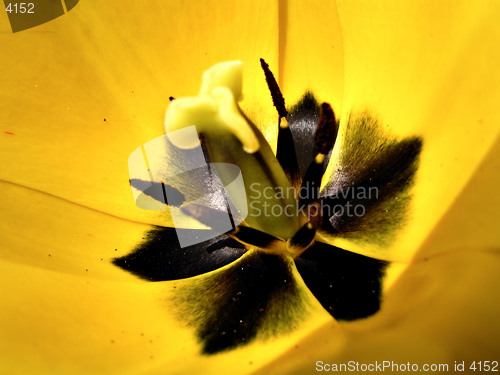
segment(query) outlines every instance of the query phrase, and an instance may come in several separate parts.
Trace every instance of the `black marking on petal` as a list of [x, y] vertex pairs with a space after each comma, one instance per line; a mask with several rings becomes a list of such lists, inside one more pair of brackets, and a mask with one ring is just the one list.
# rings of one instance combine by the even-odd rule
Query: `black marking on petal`
[[[164, 203], [168, 203], [169, 205], [178, 207], [178, 206], [182, 205], [185, 200], [185, 196], [177, 189], [169, 185], [160, 182], [160, 183], [141, 180], [142, 179], [130, 179], [131, 186], [141, 191], [146, 195], [151, 197], [160, 202]], [[168, 197], [168, 202], [166, 198], [166, 197]]]
[[345, 136], [337, 166], [330, 180], [321, 193], [321, 205], [324, 217], [323, 231], [358, 242], [377, 244], [382, 247], [391, 243], [395, 238], [396, 230], [401, 228], [405, 223], [411, 197], [410, 192], [418, 166], [423, 142], [420, 137], [411, 137], [398, 141], [383, 132], [378, 121], [368, 113], [352, 114], [349, 118]]
[[295, 260], [297, 268], [307, 286], [322, 305], [336, 320], [352, 320], [370, 316], [379, 310], [380, 304], [382, 278], [389, 263], [360, 255], [322, 243], [317, 242]]
[[[173, 280], [195, 276], [220, 268], [236, 260], [244, 254], [246, 250], [243, 245], [224, 235], [219, 236], [210, 240], [181, 249], [175, 228], [154, 227], [147, 235], [144, 242], [137, 246], [132, 253], [125, 256], [113, 259], [113, 264], [143, 279], [150, 281], [158, 281]], [[192, 231], [193, 235], [197, 232], [203, 232], [203, 230], [176, 229], [182, 231]]]
[[[314, 159], [315, 155], [314, 146], [314, 136], [320, 116], [320, 106], [311, 92], [307, 92], [297, 104], [290, 108], [287, 118], [290, 129], [294, 139], [295, 151], [296, 151], [299, 169], [303, 179], [310, 164]], [[324, 165], [328, 165], [329, 156], [326, 155]]]
[[179, 306], [179, 318], [194, 328], [204, 354], [213, 354], [245, 345], [257, 338], [264, 339], [289, 332], [304, 319], [307, 309], [305, 293], [300, 289], [292, 274], [293, 262], [277, 255], [267, 254], [254, 251], [247, 254], [237, 262], [226, 268], [206, 276], [187, 281], [178, 290], [172, 301]]
[[287, 116], [287, 111], [285, 105], [285, 101], [280, 89], [274, 76], [265, 60], [261, 58], [260, 60], [262, 68], [264, 72], [266, 81], [272, 97], [273, 103], [278, 113], [280, 118]]

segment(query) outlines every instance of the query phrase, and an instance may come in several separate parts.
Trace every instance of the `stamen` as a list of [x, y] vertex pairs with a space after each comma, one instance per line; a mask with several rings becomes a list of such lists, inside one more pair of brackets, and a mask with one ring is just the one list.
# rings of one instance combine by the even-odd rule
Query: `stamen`
[[316, 164], [322, 164], [324, 162], [325, 156], [325, 155], [320, 153], [318, 154], [317, 154], [314, 160]]
[[[269, 252], [278, 253], [283, 253], [286, 249], [286, 244], [284, 240], [280, 238], [253, 228], [241, 225], [235, 228], [233, 219], [231, 214], [217, 210], [204, 206], [191, 203], [181, 205], [181, 210], [186, 214], [192, 217], [201, 223], [217, 231], [226, 232], [225, 234], [239, 242], [250, 247], [256, 247]], [[227, 218], [228, 214], [234, 229], [226, 233]]]
[[338, 131], [335, 115], [329, 103], [323, 103], [321, 107], [321, 112], [317, 127], [314, 136], [314, 147], [316, 150], [318, 152], [325, 155], [333, 148], [335, 143]]
[[266, 251], [276, 253], [283, 253], [286, 249], [286, 245], [285, 241], [279, 238], [258, 230], [251, 227], [242, 226], [238, 226], [232, 231], [225, 234], [241, 243], [242, 243], [251, 247], [257, 247]]
[[265, 60], [261, 58], [260, 60], [262, 68], [264, 72], [266, 80], [268, 86], [272, 97], [273, 103], [279, 114], [280, 118], [287, 117], [287, 111], [285, 105], [285, 101], [274, 76]]
[[285, 129], [289, 128], [289, 125], [287, 119], [286, 121], [286, 117], [283, 117], [279, 119], [279, 124], [280, 128]]
[[288, 252], [292, 254], [292, 256], [297, 257], [302, 253], [314, 243], [314, 239], [316, 232], [316, 230], [310, 222], [308, 222], [300, 228], [295, 234], [294, 236], [287, 241], [287, 246]]
[[313, 228], [317, 229], [321, 227], [323, 217], [322, 213], [322, 209], [320, 203], [316, 201], [310, 204], [307, 209], [307, 217]]
[[315, 160], [311, 162], [307, 170], [305, 175], [300, 190], [302, 194], [299, 194], [300, 198], [300, 207], [306, 206], [312, 202], [316, 201], [319, 197], [319, 190], [321, 185], [321, 181], [323, 174], [323, 162], [317, 163], [315, 157]]
[[291, 186], [298, 190], [301, 184], [301, 177], [298, 165], [296, 153], [294, 145], [293, 136], [286, 120], [284, 117], [280, 119], [280, 123], [278, 137], [276, 157], [290, 182]]
[[267, 63], [261, 58], [260, 60], [262, 68], [264, 72], [267, 84], [270, 91], [273, 103], [279, 115], [279, 128], [277, 150], [276, 156], [290, 183], [296, 190], [300, 186], [301, 178], [295, 149], [293, 140], [293, 136], [289, 127], [286, 117], [288, 113], [285, 106], [285, 101], [277, 82]]
[[302, 207], [316, 201], [319, 197], [319, 191], [324, 171], [324, 165], [325, 155], [333, 149], [338, 133], [338, 127], [333, 110], [328, 103], [323, 103], [321, 107], [321, 112], [317, 127], [314, 136], [314, 148], [318, 153], [315, 158], [310, 164], [303, 179], [301, 187], [301, 191], [305, 190], [308, 194], [301, 194], [300, 205]]

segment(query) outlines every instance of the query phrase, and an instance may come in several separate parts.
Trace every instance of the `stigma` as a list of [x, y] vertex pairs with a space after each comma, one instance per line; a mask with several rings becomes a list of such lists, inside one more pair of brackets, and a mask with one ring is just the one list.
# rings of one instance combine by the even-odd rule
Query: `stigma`
[[[217, 64], [204, 72], [200, 91], [198, 96], [181, 98], [172, 101], [167, 110], [165, 117], [165, 128], [167, 135], [175, 131], [195, 124], [198, 132], [230, 132], [241, 142], [243, 150], [249, 153], [255, 153], [259, 148], [259, 141], [248, 122], [239, 108], [238, 102], [242, 97], [242, 61], [230, 61]], [[190, 149], [196, 147], [197, 142], [193, 143], [185, 139], [169, 135], [171, 142], [177, 147], [183, 149]]]

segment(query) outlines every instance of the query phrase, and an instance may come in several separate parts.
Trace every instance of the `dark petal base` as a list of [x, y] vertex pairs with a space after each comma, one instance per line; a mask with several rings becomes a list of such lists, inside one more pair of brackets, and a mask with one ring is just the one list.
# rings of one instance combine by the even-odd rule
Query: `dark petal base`
[[317, 242], [294, 260], [297, 268], [307, 286], [327, 311], [337, 320], [352, 320], [366, 317], [373, 314], [379, 310], [380, 304], [382, 278], [388, 262], [378, 260], [343, 250], [323, 243]]
[[382, 247], [390, 245], [395, 239], [395, 234], [405, 225], [411, 199], [410, 190], [413, 186], [423, 142], [420, 137], [410, 137], [398, 141], [385, 134], [380, 123], [368, 113], [350, 115], [340, 158], [336, 163], [336, 168], [328, 182], [321, 192], [321, 204], [324, 214], [323, 231], [337, 237], [348, 238], [357, 242], [375, 244]]
[[[303, 179], [310, 164], [314, 159], [316, 153], [314, 150], [314, 135], [320, 116], [321, 108], [311, 92], [306, 92], [299, 102], [289, 109], [287, 119], [291, 132], [293, 136], [296, 154], [301, 176]], [[328, 154], [323, 165], [328, 165], [329, 157]]]
[[176, 295], [171, 302], [178, 306], [178, 317], [194, 328], [204, 354], [213, 354], [245, 345], [258, 337], [263, 339], [292, 331], [304, 318], [307, 311], [305, 293], [300, 290], [292, 274], [292, 261], [282, 258], [281, 256], [252, 251], [227, 268], [201, 278], [185, 281], [184, 285], [177, 289]]
[[[205, 242], [183, 248], [180, 247], [175, 228], [154, 227], [147, 235], [144, 241], [135, 248], [133, 252], [127, 255], [113, 260], [113, 264], [143, 279], [150, 281], [158, 281], [175, 280], [195, 276], [218, 269], [233, 262], [243, 255], [247, 251], [242, 244], [226, 236], [222, 235]], [[203, 230], [188, 230], [192, 233]]]

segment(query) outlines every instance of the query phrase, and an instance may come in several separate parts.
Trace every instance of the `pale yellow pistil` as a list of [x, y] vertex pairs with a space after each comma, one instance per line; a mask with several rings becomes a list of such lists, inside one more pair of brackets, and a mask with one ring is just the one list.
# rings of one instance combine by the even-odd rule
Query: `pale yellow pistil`
[[[296, 198], [276, 195], [269, 197], [265, 192], [281, 187], [283, 191], [290, 191], [291, 186], [289, 181], [266, 140], [253, 124], [245, 117], [238, 105], [242, 95], [242, 63], [236, 60], [217, 64], [203, 73], [203, 81], [198, 96], [174, 99], [170, 104], [165, 115], [165, 129], [170, 140], [177, 148], [190, 149], [200, 146], [197, 139], [186, 139], [178, 135], [177, 130], [195, 125], [197, 132], [202, 134], [211, 161], [231, 200], [239, 211], [237, 203], [244, 201], [242, 197], [246, 198], [245, 207], [249, 209], [244, 224], [226, 234], [250, 248], [256, 248], [269, 252], [289, 255], [295, 257], [299, 255], [314, 242], [315, 228], [309, 223], [304, 224], [296, 214], [289, 215], [283, 208], [280, 215], [259, 214], [266, 207], [285, 207], [294, 213], [297, 206]], [[217, 214], [213, 209], [185, 202], [182, 208], [184, 212], [211, 228], [211, 221]], [[217, 168], [217, 163], [229, 163], [239, 167], [244, 181], [246, 191], [235, 191], [228, 188], [231, 182], [228, 174], [224, 175], [224, 168]], [[288, 127], [287, 119], [281, 118], [280, 127]]]

